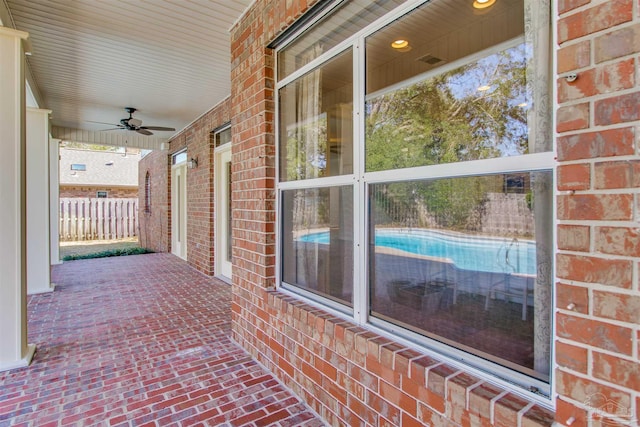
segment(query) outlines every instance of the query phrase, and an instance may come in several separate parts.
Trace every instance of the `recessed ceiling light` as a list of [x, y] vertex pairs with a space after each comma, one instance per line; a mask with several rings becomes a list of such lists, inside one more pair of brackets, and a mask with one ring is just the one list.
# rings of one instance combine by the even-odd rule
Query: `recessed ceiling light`
[[491, 86], [487, 85], [484, 85], [479, 87], [478, 86], [477, 90], [482, 92], [491, 89]]
[[495, 3], [496, 0], [474, 0], [473, 5], [474, 9], [483, 9], [487, 8], [491, 6]]
[[409, 46], [409, 42], [407, 40], [401, 39], [400, 39], [393, 41], [391, 44], [392, 48], [397, 49], [404, 49], [408, 47]]

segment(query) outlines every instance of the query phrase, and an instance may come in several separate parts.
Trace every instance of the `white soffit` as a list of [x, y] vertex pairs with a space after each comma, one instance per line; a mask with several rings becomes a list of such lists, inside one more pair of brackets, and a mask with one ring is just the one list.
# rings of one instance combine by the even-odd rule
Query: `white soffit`
[[[129, 106], [139, 110], [133, 115], [147, 126], [174, 127], [178, 131], [230, 94], [230, 38], [228, 30], [249, 4], [251, 0], [192, 0], [188, 1], [148, 0], [5, 0], [11, 15], [11, 26], [29, 33], [33, 48], [32, 55], [27, 60], [43, 102], [39, 107], [53, 110], [51, 123], [62, 128], [102, 131], [129, 115], [123, 109]], [[154, 137], [169, 138], [173, 132], [154, 131]], [[126, 131], [117, 131], [131, 139], [145, 136]]]

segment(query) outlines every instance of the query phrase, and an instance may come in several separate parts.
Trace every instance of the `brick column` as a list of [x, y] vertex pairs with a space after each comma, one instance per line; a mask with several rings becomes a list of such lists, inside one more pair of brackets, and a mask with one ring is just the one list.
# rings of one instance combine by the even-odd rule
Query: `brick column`
[[608, 425], [636, 425], [640, 416], [640, 366], [638, 352], [638, 325], [640, 321], [640, 294], [638, 286], [638, 261], [640, 257], [640, 233], [638, 229], [640, 193], [640, 159], [638, 155], [637, 134], [640, 121], [640, 92], [637, 79], [638, 55], [640, 51], [640, 22], [636, 0], [597, 1], [593, 0], [562, 0], [558, 2], [557, 101], [557, 123], [558, 189], [557, 268], [556, 363], [557, 421], [563, 425], [591, 425], [589, 420], [599, 420]]

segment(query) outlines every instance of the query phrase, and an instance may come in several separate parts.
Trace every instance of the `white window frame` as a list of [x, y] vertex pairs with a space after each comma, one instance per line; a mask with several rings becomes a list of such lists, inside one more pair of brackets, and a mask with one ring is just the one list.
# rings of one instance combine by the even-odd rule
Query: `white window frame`
[[[556, 183], [555, 146], [549, 151], [523, 155], [400, 169], [371, 172], [365, 172], [365, 143], [364, 139], [366, 99], [381, 93], [377, 92], [366, 96], [365, 79], [365, 39], [379, 30], [431, 0], [409, 0], [279, 81], [277, 79], [277, 60], [279, 51], [286, 48], [288, 43], [300, 35], [314, 23], [309, 23], [276, 48], [275, 96], [276, 176], [276, 286], [281, 291], [303, 297], [307, 302], [369, 329], [409, 347], [445, 360], [450, 364], [553, 410], [556, 401], [552, 399], [555, 344], [552, 339], [551, 345], [549, 382], [542, 381], [483, 358], [442, 343], [380, 319], [369, 317], [368, 228], [368, 188], [369, 184], [474, 176], [482, 176], [514, 172], [550, 171]], [[280, 182], [280, 149], [279, 90], [309, 72], [321, 66], [350, 48], [353, 52], [353, 158], [354, 170], [352, 174], [303, 180]], [[314, 188], [326, 188], [340, 185], [353, 185], [354, 245], [353, 310], [345, 310], [345, 306], [291, 284], [284, 283], [281, 276], [282, 262], [282, 218], [281, 191], [288, 190]], [[485, 56], [488, 52], [501, 50], [514, 44], [512, 39], [444, 66], [454, 67]], [[421, 81], [429, 74], [440, 74], [443, 68], [438, 68], [436, 72], [428, 72], [399, 83], [384, 91], [407, 85], [412, 81]], [[554, 319], [549, 319], [552, 336]], [[551, 227], [556, 228], [555, 214]], [[555, 263], [553, 259], [553, 276], [555, 278]], [[554, 187], [554, 203], [551, 209], [555, 209], [555, 191]], [[328, 9], [335, 7], [335, 1]], [[554, 230], [553, 237], [554, 243], [556, 238]]]

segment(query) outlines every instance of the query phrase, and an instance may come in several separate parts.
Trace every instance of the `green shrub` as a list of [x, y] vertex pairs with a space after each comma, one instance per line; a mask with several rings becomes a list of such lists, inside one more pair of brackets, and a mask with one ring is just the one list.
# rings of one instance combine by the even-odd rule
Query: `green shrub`
[[122, 256], [143, 254], [150, 253], [154, 253], [150, 249], [138, 247], [133, 247], [131, 248], [119, 249], [115, 249], [109, 250], [93, 253], [81, 255], [68, 255], [63, 257], [63, 261], [67, 261], [85, 259], [101, 258], [105, 257]]

